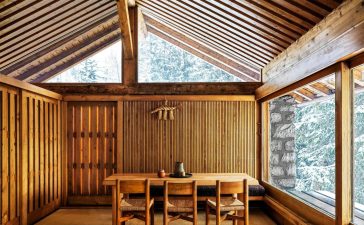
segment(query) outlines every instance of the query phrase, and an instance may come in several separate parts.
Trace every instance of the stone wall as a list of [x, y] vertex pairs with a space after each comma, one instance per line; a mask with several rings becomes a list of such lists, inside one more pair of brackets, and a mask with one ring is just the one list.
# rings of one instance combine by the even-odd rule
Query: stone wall
[[270, 175], [270, 181], [273, 185], [286, 190], [295, 188], [296, 168], [295, 163], [296, 159], [295, 152], [295, 144], [294, 140], [295, 134], [294, 121], [295, 113], [294, 115], [295, 100], [290, 96], [284, 96], [270, 102]]

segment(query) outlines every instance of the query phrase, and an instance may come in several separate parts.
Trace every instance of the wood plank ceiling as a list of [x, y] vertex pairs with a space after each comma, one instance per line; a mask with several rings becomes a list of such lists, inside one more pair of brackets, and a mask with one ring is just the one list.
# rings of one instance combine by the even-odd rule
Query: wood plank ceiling
[[[342, 0], [136, 0], [136, 3], [142, 10], [148, 31], [169, 41], [181, 43], [181, 47], [202, 58], [239, 77], [245, 81], [260, 81], [260, 70], [270, 61], [320, 21], [340, 4]], [[64, 0], [60, 1], [54, 0], [5, 0], [0, 3], [0, 73], [23, 80], [31, 82], [41, 82], [73, 65], [83, 59], [120, 39], [120, 29], [118, 29], [118, 19], [116, 2], [112, 0]]]

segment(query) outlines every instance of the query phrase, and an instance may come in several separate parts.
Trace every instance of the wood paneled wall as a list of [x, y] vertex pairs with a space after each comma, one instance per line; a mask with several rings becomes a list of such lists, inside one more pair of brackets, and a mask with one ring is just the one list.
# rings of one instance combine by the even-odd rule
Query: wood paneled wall
[[22, 187], [27, 187], [27, 196], [23, 197], [27, 204], [22, 206], [24, 211], [27, 207], [28, 219], [28, 224], [31, 224], [60, 206], [61, 193], [61, 143], [60, 139], [61, 131], [60, 123], [61, 107], [60, 101], [36, 94], [31, 93], [26, 91], [22, 91], [22, 103], [21, 107], [22, 129], [22, 158], [21, 167], [23, 172], [22, 177], [23, 181], [27, 180], [27, 185]]
[[[67, 143], [68, 193], [68, 204], [89, 204], [92, 197], [110, 195], [112, 190], [102, 185], [103, 179], [115, 172], [117, 167], [116, 162], [117, 155], [116, 140], [116, 102], [68, 102], [67, 109]], [[98, 203], [102, 203], [99, 198]]]
[[189, 100], [169, 101], [168, 105], [181, 105], [175, 113], [175, 120], [158, 120], [156, 115], [149, 114], [153, 109], [163, 104], [163, 101], [123, 101], [123, 172], [156, 172], [159, 168], [163, 168], [168, 172], [173, 172], [174, 161], [183, 161], [187, 172], [245, 172], [255, 177], [255, 101], [196, 101], [191, 96]]
[[2, 171], [0, 180], [1, 186], [1, 199], [0, 204], [1, 220], [1, 224], [18, 224], [20, 221], [19, 180], [20, 173], [19, 162], [19, 153], [20, 155], [19, 145], [19, 91], [13, 88], [0, 85], [0, 128], [0, 140], [1, 152], [0, 156], [1, 170]]
[[[60, 100], [62, 96], [41, 89], [37, 87], [11, 80], [7, 86], [2, 79], [0, 85], [0, 143], [1, 149], [0, 160], [2, 173], [1, 174], [1, 197], [0, 202], [1, 224], [31, 224], [58, 208], [60, 204], [61, 194], [61, 143], [60, 139], [61, 131], [60, 123], [61, 107]], [[48, 92], [51, 97], [47, 97]], [[34, 91], [30, 91], [33, 87]]]

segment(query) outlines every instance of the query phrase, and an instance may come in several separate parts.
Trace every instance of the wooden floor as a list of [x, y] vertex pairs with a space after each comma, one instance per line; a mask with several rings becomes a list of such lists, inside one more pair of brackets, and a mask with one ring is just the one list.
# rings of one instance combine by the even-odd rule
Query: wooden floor
[[[37, 225], [111, 225], [111, 208], [107, 208], [103, 209], [60, 209], [55, 212], [49, 216], [37, 223]], [[277, 225], [270, 218], [259, 209], [252, 209], [250, 212], [250, 219], [251, 225]], [[157, 213], [155, 220], [156, 225], [162, 224], [162, 213]], [[203, 211], [199, 213], [199, 224], [205, 224], [204, 218], [205, 215]], [[143, 222], [135, 219], [126, 224], [133, 225], [145, 224]], [[171, 223], [172, 224], [184, 225], [186, 224], [190, 225], [192, 223], [181, 221], [183, 220], [178, 220]], [[212, 216], [212, 220], [211, 225], [215, 224], [213, 220], [215, 217]], [[228, 221], [222, 224], [232, 224], [232, 222]]]

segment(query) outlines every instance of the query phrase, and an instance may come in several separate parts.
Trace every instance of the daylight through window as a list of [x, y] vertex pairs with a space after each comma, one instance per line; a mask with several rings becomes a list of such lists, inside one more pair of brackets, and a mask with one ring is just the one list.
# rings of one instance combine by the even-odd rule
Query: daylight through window
[[269, 120], [268, 124], [269, 128], [269, 164], [267, 181], [276, 187], [283, 190], [305, 202], [323, 210], [333, 215], [335, 214], [335, 76], [331, 75], [287, 94], [272, 100], [268, 103], [269, 111]]
[[138, 82], [146, 83], [161, 82], [243, 82], [239, 78], [222, 70], [207, 62], [156, 36], [150, 33], [144, 40], [139, 41], [138, 66]]
[[352, 74], [354, 79], [354, 120], [353, 124], [354, 134], [354, 150], [353, 154], [354, 166], [354, 174], [353, 179], [354, 185], [354, 214], [355, 216], [354, 221], [359, 224], [359, 218], [363, 223], [364, 219], [364, 94], [363, 90], [364, 84], [364, 65], [360, 65], [362, 66], [357, 67], [352, 70]]
[[114, 44], [102, 50], [94, 55], [75, 65], [69, 69], [57, 75], [46, 81], [50, 83], [121, 83], [122, 76], [121, 73], [121, 41], [119, 41]]

